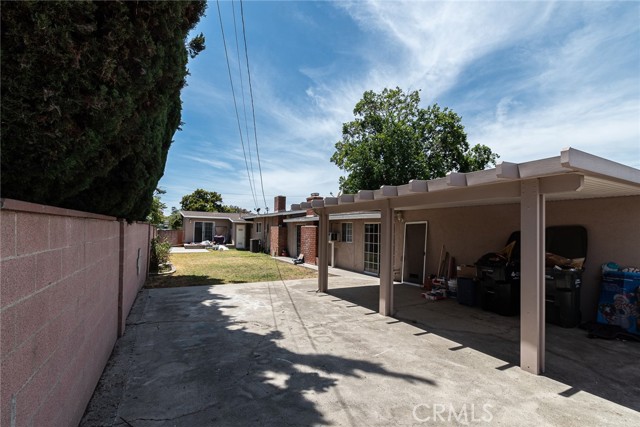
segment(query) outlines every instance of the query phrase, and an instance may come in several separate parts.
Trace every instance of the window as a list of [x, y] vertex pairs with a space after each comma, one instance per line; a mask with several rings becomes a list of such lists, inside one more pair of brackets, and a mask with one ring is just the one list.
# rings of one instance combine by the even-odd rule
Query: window
[[194, 235], [193, 242], [201, 242], [206, 240], [213, 241], [213, 232], [215, 224], [214, 222], [195, 222], [194, 227]]
[[353, 224], [351, 223], [342, 223], [342, 242], [347, 242], [349, 243], [353, 242]]
[[371, 224], [365, 224], [364, 247], [364, 271], [370, 273], [379, 274], [380, 229], [380, 223], [373, 223]]
[[256, 233], [261, 233], [262, 231], [262, 224], [261, 222], [257, 222], [256, 225]]

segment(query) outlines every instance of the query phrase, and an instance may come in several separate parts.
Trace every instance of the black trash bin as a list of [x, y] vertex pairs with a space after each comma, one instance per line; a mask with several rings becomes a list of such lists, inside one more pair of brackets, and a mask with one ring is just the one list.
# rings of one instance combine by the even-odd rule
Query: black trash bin
[[[568, 328], [577, 327], [581, 321], [580, 298], [582, 283], [583, 268], [553, 266], [545, 269], [545, 301], [546, 321], [559, 326]], [[587, 230], [581, 226], [557, 226], [546, 228], [546, 252], [561, 256], [569, 259], [586, 258], [587, 252]]]
[[[484, 255], [476, 264], [481, 290], [481, 305], [484, 309], [504, 315], [517, 315], [520, 311], [520, 232], [516, 231], [509, 237], [507, 244], [516, 241], [509, 259], [492, 253]], [[546, 321], [563, 327], [577, 327], [581, 321], [580, 300], [580, 291], [582, 284], [582, 268], [565, 267], [554, 266], [545, 269], [545, 301]], [[552, 226], [545, 229], [545, 246], [546, 252], [569, 259], [586, 258], [587, 250], [587, 230], [581, 226]]]

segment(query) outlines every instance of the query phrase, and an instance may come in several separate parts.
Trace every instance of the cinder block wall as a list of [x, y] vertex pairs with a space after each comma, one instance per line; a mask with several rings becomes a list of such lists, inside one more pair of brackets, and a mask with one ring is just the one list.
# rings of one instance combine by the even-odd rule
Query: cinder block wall
[[[8, 426], [77, 425], [91, 396], [117, 339], [120, 295], [126, 303], [121, 313], [125, 317], [138, 289], [146, 277], [146, 266], [134, 280], [132, 273], [120, 274], [120, 224], [115, 218], [4, 199], [0, 213], [0, 424]], [[139, 245], [148, 257], [148, 224], [135, 224], [126, 227], [124, 267], [137, 262], [131, 259], [132, 246]]]
[[121, 256], [122, 262], [120, 287], [119, 318], [120, 320], [119, 337], [124, 333], [126, 318], [135, 300], [138, 291], [143, 287], [146, 280], [149, 269], [149, 251], [150, 241], [153, 237], [154, 228], [145, 223], [140, 223], [128, 224], [124, 221], [120, 221], [121, 233], [121, 238], [120, 242], [122, 251]]

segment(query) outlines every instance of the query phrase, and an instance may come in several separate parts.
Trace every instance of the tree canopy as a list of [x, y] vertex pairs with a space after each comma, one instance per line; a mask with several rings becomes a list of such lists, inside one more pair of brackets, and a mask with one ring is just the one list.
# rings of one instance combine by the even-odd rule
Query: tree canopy
[[249, 211], [238, 206], [232, 205], [222, 205], [222, 196], [218, 193], [214, 191], [209, 191], [202, 189], [196, 189], [193, 193], [183, 196], [181, 200], [181, 209], [189, 211], [215, 212], [238, 213], [249, 213]]
[[193, 193], [183, 196], [181, 200], [181, 209], [189, 211], [216, 212], [224, 212], [222, 201], [222, 196], [218, 193], [214, 191], [207, 191], [203, 189], [196, 189]]
[[336, 150], [330, 160], [348, 174], [339, 178], [340, 189], [345, 193], [354, 193], [361, 189], [374, 190], [383, 185], [402, 185], [413, 179], [431, 179], [444, 176], [451, 171], [466, 172], [483, 169], [495, 162], [498, 156], [488, 146], [478, 145], [470, 148], [460, 116], [448, 108], [442, 108], [436, 104], [423, 108], [419, 107], [420, 97], [418, 90], [405, 94], [400, 88], [390, 89], [386, 88], [380, 94], [368, 90], [354, 108], [355, 120], [343, 124], [342, 140], [335, 144]]
[[185, 84], [188, 55], [194, 56], [204, 48], [204, 36], [199, 35], [190, 43], [185, 42], [187, 35], [205, 12], [205, 1], [155, 2], [87, 2], [1, 1], [1, 66], [2, 196], [28, 201], [116, 216], [132, 220], [143, 220], [150, 211], [154, 190], [163, 172], [172, 138], [181, 121], [180, 91]]

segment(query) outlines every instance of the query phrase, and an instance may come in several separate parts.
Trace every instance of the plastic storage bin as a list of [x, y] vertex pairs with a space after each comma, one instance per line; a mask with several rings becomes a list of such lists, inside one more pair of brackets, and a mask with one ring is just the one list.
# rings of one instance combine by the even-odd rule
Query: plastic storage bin
[[602, 324], [617, 325], [623, 329], [631, 333], [640, 335], [640, 273], [608, 272], [603, 275], [601, 286], [601, 292], [598, 306], [597, 321]]

